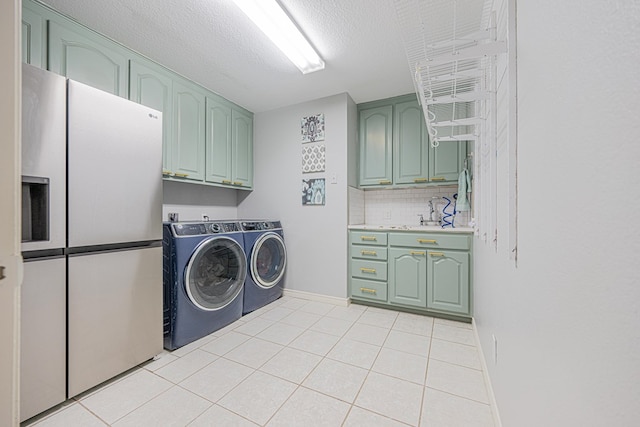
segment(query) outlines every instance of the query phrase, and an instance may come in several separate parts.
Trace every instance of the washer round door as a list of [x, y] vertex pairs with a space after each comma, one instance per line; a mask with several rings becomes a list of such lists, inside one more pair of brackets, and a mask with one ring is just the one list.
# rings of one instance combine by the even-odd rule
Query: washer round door
[[253, 246], [250, 263], [251, 275], [256, 284], [264, 289], [274, 287], [280, 280], [284, 274], [286, 263], [286, 250], [284, 241], [280, 235], [276, 233], [271, 232], [261, 235]]
[[232, 302], [238, 295], [242, 291], [246, 277], [246, 256], [241, 246], [233, 239], [224, 236], [220, 236], [203, 241], [195, 250], [191, 257], [185, 270], [185, 288], [192, 303], [202, 310], [213, 311], [223, 308]]

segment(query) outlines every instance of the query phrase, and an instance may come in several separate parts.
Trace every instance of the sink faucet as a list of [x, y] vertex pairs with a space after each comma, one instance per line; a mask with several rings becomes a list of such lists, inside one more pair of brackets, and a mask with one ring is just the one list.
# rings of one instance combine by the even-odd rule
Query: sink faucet
[[419, 215], [420, 221], [420, 225], [424, 225], [424, 221], [425, 223], [423, 216], [423, 214], [417, 214], [418, 217]]
[[432, 222], [436, 220], [433, 217], [434, 212], [435, 212], [433, 204], [433, 200], [429, 200], [428, 202], [429, 210], [429, 222], [430, 220]]

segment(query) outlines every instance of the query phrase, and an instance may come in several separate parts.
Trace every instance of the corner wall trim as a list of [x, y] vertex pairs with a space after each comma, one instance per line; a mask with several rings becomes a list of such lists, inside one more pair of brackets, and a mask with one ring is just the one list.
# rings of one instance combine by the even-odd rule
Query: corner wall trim
[[489, 397], [491, 410], [494, 421], [494, 425], [497, 427], [502, 427], [502, 425], [496, 401], [488, 371], [487, 365], [483, 349], [481, 345], [477, 329], [475, 318], [472, 320], [472, 324], [476, 345], [478, 349], [485, 383], [489, 389], [487, 390]]
[[343, 298], [312, 293], [303, 291], [288, 289], [285, 288], [283, 291], [283, 296], [288, 296], [314, 301], [322, 302], [344, 307], [348, 306], [350, 302], [350, 298]]

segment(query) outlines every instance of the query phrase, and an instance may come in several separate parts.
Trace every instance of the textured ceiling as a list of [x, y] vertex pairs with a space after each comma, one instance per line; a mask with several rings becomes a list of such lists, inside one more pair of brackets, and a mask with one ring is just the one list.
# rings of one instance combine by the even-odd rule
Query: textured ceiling
[[42, 0], [55, 9], [89, 27], [135, 50], [251, 111], [259, 112], [344, 92], [348, 92], [357, 103], [413, 92], [413, 86], [391, 0], [279, 0], [307, 36], [326, 62], [325, 70], [303, 75], [230, 0]]

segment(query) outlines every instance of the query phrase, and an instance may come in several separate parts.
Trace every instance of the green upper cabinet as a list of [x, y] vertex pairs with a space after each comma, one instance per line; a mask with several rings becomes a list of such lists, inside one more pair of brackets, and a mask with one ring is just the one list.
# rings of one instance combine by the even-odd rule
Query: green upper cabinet
[[224, 102], [207, 96], [206, 101], [206, 181], [216, 183], [230, 185], [232, 184], [232, 146], [231, 127], [232, 119], [231, 106]]
[[99, 89], [123, 97], [127, 97], [128, 53], [125, 48], [100, 35], [77, 24], [70, 22], [61, 23], [49, 20], [49, 60], [48, 69], [58, 74]]
[[250, 113], [233, 108], [232, 113], [232, 143], [233, 153], [232, 158], [233, 162], [232, 173], [232, 185], [239, 186], [248, 188], [252, 188], [253, 184], [253, 118]]
[[209, 96], [206, 99], [206, 181], [238, 188], [251, 189], [253, 184], [253, 118], [250, 113], [242, 111], [221, 98]]
[[[466, 141], [454, 142], [444, 141], [436, 148], [431, 147], [422, 108], [413, 94], [388, 99], [359, 104], [360, 187], [391, 186], [403, 186], [433, 183], [449, 183], [456, 182], [466, 155]], [[441, 109], [452, 109], [447, 105], [437, 107]], [[458, 112], [457, 117], [467, 112]]]
[[469, 275], [469, 260], [470, 256], [468, 252], [446, 251], [428, 251], [427, 282], [427, 307], [430, 309], [454, 313], [467, 314], [470, 312], [469, 294], [470, 292]]
[[393, 168], [395, 184], [412, 184], [428, 182], [429, 174], [428, 170], [429, 162], [429, 141], [421, 107], [417, 101], [400, 102], [394, 105], [394, 121]]
[[163, 179], [174, 180], [251, 190], [253, 185], [253, 114], [206, 89], [104, 36], [60, 14], [48, 6], [33, 0], [22, 0], [22, 57], [23, 61], [96, 88], [128, 99], [162, 112], [163, 122]]
[[393, 114], [393, 107], [390, 105], [359, 110], [359, 119], [360, 133], [359, 137], [360, 149], [360, 186], [381, 185], [388, 185], [392, 183], [392, 136], [393, 128], [392, 124]]
[[465, 141], [443, 141], [436, 148], [429, 146], [429, 182], [457, 181], [463, 165], [466, 154], [467, 146]]
[[163, 69], [152, 63], [141, 59], [130, 61], [130, 74], [129, 78], [130, 84], [129, 99], [133, 101], [162, 112], [163, 114], [163, 175], [171, 176], [173, 172], [171, 164], [172, 145], [171, 145], [173, 109], [173, 88], [171, 75]]
[[205, 173], [205, 152], [204, 148], [205, 138], [205, 96], [203, 92], [186, 80], [173, 80], [173, 110], [174, 114], [173, 127], [173, 135], [171, 159], [171, 170], [176, 178], [191, 180], [203, 181]]
[[427, 281], [427, 264], [426, 251], [421, 249], [397, 248], [392, 248], [389, 248], [389, 275], [388, 280], [389, 298], [389, 302], [394, 303], [419, 307], [426, 308], [427, 295], [425, 284]]
[[22, 61], [28, 64], [41, 68], [46, 68], [46, 42], [45, 38], [46, 32], [46, 18], [41, 14], [37, 13], [37, 10], [32, 10], [29, 6], [32, 4], [25, 2], [22, 13]]

